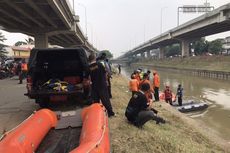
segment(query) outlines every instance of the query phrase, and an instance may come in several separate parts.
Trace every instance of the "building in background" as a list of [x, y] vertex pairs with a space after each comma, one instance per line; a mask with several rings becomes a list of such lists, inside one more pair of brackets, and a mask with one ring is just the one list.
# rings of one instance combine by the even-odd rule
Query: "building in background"
[[28, 59], [30, 55], [30, 52], [32, 48], [31, 48], [27, 46], [28, 47], [24, 46], [26, 47], [22, 46], [13, 46], [11, 47], [13, 52], [13, 53], [12, 57], [16, 60], [24, 59]]
[[224, 40], [223, 45], [224, 52], [222, 53], [229, 55], [230, 55], [230, 35], [228, 38], [227, 36]]

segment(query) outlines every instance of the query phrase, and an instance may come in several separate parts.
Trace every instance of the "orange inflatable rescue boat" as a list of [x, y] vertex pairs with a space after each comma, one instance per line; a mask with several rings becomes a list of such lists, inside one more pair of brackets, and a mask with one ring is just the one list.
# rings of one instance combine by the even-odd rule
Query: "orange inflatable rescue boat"
[[37, 148], [42, 140], [51, 128], [56, 126], [57, 122], [57, 118], [55, 113], [47, 109], [43, 109], [36, 112], [36, 113], [32, 115], [23, 122], [17, 127], [11, 131], [3, 135], [2, 139], [0, 142], [0, 153], [34, 153]]
[[83, 124], [80, 139], [80, 146], [70, 152], [71, 153], [109, 153], [110, 149], [109, 137], [108, 120], [107, 116], [105, 115], [106, 111], [104, 107], [98, 104], [94, 104], [89, 107], [84, 109], [82, 113]]
[[[40, 144], [48, 134], [49, 131], [55, 130], [54, 134], [55, 133], [59, 133], [60, 131], [53, 129], [58, 123], [58, 121], [56, 113], [47, 109], [43, 109], [36, 112], [20, 124], [19, 126], [3, 135], [0, 141], [0, 153], [31, 153], [35, 152], [39, 150]], [[110, 153], [110, 143], [109, 136], [108, 119], [107, 114], [105, 109], [100, 103], [96, 103], [82, 109], [81, 113], [82, 123], [82, 127], [80, 137], [79, 145], [72, 149], [67, 151], [71, 153]], [[69, 127], [65, 130], [67, 130], [71, 127]]]

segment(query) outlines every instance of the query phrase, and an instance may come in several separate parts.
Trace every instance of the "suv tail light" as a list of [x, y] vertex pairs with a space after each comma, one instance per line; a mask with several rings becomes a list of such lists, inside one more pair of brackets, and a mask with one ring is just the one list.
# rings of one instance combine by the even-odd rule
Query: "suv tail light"
[[26, 86], [29, 93], [32, 89], [32, 77], [31, 76], [27, 76], [27, 86]]

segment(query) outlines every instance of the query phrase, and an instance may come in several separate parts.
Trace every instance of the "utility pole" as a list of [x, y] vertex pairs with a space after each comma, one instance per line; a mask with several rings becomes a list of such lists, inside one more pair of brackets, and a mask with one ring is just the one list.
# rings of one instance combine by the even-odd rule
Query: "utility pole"
[[144, 26], [144, 43], [145, 41], [145, 24]]
[[167, 8], [168, 7], [163, 7], [162, 9], [161, 7], [161, 11], [160, 16], [161, 14], [160, 19], [160, 34], [162, 34], [162, 22], [163, 18], [162, 20], [163, 14], [163, 10]]
[[75, 6], [74, 0], [72, 1], [73, 3], [73, 15], [75, 15], [75, 8], [74, 10]]

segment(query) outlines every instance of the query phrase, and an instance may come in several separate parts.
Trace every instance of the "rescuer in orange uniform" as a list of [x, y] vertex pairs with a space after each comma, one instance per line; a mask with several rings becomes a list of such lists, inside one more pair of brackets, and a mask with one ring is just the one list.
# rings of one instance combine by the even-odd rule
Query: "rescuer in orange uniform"
[[159, 92], [160, 82], [160, 78], [156, 71], [154, 71], [153, 74], [153, 81], [154, 93], [155, 101], [159, 101]]
[[19, 72], [19, 84], [22, 84], [23, 83], [23, 79], [26, 77], [28, 69], [28, 66], [26, 62], [25, 61], [24, 59], [21, 64], [21, 70]]
[[141, 81], [140, 72], [140, 70], [135, 70], [134, 74], [135, 72], [135, 77], [138, 81], [139, 83]]
[[129, 82], [129, 89], [132, 93], [132, 97], [137, 91], [138, 93], [139, 87], [139, 81], [135, 78], [135, 74], [132, 74], [131, 76], [131, 80]]
[[139, 88], [140, 86], [141, 88], [141, 85], [146, 83], [149, 84], [150, 88], [151, 89], [147, 92], [145, 94], [148, 101], [149, 102], [151, 102], [153, 97], [152, 94], [153, 96], [154, 91], [152, 86], [149, 80], [149, 76], [148, 73], [144, 73], [143, 76], [143, 78], [140, 82]]

